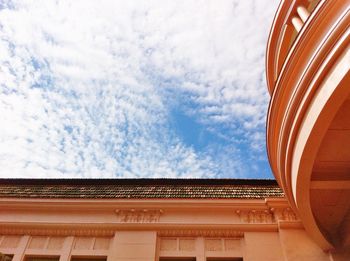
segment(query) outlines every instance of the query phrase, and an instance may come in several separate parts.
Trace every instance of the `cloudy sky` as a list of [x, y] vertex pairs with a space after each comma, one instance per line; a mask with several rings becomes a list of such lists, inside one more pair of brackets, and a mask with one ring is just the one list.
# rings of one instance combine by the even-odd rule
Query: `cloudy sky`
[[278, 0], [164, 0], [151, 1], [125, 0], [72, 1], [26, 0], [12, 1], [0, 0], [0, 177], [133, 178], [147, 177], [182, 178], [273, 178], [266, 159], [265, 140], [265, 118], [269, 99], [265, 82], [264, 59], [267, 37]]

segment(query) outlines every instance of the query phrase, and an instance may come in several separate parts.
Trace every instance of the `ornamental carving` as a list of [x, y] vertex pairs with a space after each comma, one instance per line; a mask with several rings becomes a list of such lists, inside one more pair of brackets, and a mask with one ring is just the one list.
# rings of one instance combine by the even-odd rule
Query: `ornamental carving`
[[295, 221], [299, 220], [296, 215], [291, 208], [287, 207], [289, 208], [271, 208], [271, 210], [273, 213], [276, 220], [281, 221]]
[[237, 210], [236, 212], [240, 218], [241, 222], [244, 223], [274, 223], [274, 219], [272, 213], [268, 210]]
[[115, 211], [119, 219], [119, 222], [128, 223], [154, 223], [159, 221], [160, 216], [163, 212], [162, 210], [158, 210], [140, 209], [118, 209]]

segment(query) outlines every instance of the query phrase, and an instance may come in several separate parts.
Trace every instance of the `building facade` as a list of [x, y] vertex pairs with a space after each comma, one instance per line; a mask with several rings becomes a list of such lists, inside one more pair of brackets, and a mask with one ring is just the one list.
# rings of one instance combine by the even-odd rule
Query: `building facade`
[[267, 180], [0, 180], [0, 251], [15, 261], [81, 261], [85, 260], [130, 261], [190, 261], [262, 261], [302, 260], [315, 261], [330, 260], [332, 253], [323, 251], [307, 234], [302, 224], [289, 205], [282, 191], [275, 181]]
[[266, 61], [267, 81], [271, 99], [267, 120], [267, 144], [270, 163], [277, 182], [265, 180], [43, 180], [0, 180], [0, 258], [15, 261], [171, 261], [262, 261], [346, 261], [350, 260], [350, 76], [350, 36], [350, 0], [283, 0], [278, 8], [272, 27], [268, 43]]

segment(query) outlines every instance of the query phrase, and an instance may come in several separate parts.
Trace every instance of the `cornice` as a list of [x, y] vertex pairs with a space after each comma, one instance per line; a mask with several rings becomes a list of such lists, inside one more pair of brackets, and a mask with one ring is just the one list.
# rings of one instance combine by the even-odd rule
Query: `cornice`
[[[26, 227], [26, 228], [15, 227], [11, 228], [4, 228], [0, 226], [0, 234], [11, 235], [21, 235], [44, 236], [81, 236], [104, 237], [113, 237], [118, 230], [110, 229], [98, 229], [88, 228], [70, 229], [52, 228], [42, 229]], [[157, 235], [163, 237], [220, 237], [241, 238], [244, 236], [244, 232], [242, 231], [230, 229], [222, 229], [209, 228], [205, 229], [161, 229], [157, 230]]]
[[59, 224], [25, 223], [0, 223], [0, 234], [7, 235], [14, 235], [57, 236], [113, 236], [118, 231], [156, 231], [162, 235], [184, 235], [205, 235], [217, 236], [221, 235], [232, 236], [246, 232], [274, 232], [278, 231], [278, 224], [227, 224], [223, 225], [213, 224], [176, 224], [170, 223], [148, 224], [144, 223], [136, 224], [86, 224]]
[[159, 208], [176, 209], [225, 209], [232, 208], [237, 209], [264, 208], [266, 207], [264, 199], [136, 199], [108, 199], [104, 200], [98, 199], [94, 200], [90, 199], [29, 199], [7, 198], [0, 198], [0, 209], [5, 210], [19, 210], [21, 209], [30, 211], [41, 210], [52, 210], [56, 211], [61, 210], [73, 210], [77, 211], [92, 210], [111, 210], [128, 208], [133, 209], [142, 208], [155, 209]]
[[254, 209], [232, 209], [232, 223], [223, 223], [225, 224], [216, 223], [214, 218], [212, 222], [204, 223], [189, 222], [191, 223], [171, 222], [171, 223], [162, 221], [161, 217], [167, 214], [165, 210], [161, 209], [136, 209], [132, 208], [126, 209], [115, 209], [116, 220], [111, 223], [100, 223], [96, 222], [84, 223], [77, 223], [19, 222], [0, 222], [0, 234], [31, 235], [77, 236], [113, 236], [116, 231], [135, 230], [145, 230], [158, 231], [161, 235], [172, 234], [186, 235], [189, 233], [193, 235], [203, 235], [207, 234], [211, 236], [218, 235], [234, 236], [238, 230], [241, 233], [249, 231], [278, 231], [281, 222], [301, 223], [290, 207], [284, 202], [275, 201], [272, 208], [266, 204], [264, 209], [260, 208]]
[[[120, 202], [111, 201], [71, 200], [57, 200], [53, 202], [49, 200], [12, 201], [7, 206], [5, 200], [1, 198], [0, 208], [8, 214], [13, 210], [24, 209], [26, 213], [42, 215], [40, 211], [61, 213], [63, 206], [66, 211], [67, 223], [33, 222], [26, 221], [20, 222], [0, 222], [0, 234], [17, 235], [41, 235], [64, 236], [113, 236], [116, 231], [135, 230], [157, 231], [159, 235], [168, 236], [202, 236], [213, 237], [217, 236], [234, 237], [242, 236], [243, 232], [254, 231], [278, 231], [280, 221], [299, 222], [286, 200], [278, 197], [264, 200], [241, 200], [237, 201], [231, 200], [206, 200], [202, 201], [198, 200], [175, 200], [171, 201], [151, 200], [141, 202], [137, 200]], [[221, 224], [216, 222], [216, 219], [203, 223], [188, 219], [182, 221], [168, 222], [173, 214], [187, 213], [189, 209], [200, 209], [212, 214], [213, 208], [219, 216], [221, 209], [227, 218], [227, 212], [231, 213], [232, 222]], [[93, 222], [88, 223], [68, 222], [70, 209], [80, 212], [84, 216], [86, 210], [104, 213], [106, 209], [115, 215], [115, 220], [110, 215], [108, 221], [103, 223]], [[96, 204], [100, 208], [95, 208]]]

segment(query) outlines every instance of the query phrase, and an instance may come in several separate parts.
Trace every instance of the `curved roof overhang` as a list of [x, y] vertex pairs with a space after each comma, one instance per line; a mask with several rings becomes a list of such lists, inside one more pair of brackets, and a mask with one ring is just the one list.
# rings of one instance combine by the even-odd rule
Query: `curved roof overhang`
[[[268, 45], [267, 62], [267, 78], [269, 89], [272, 94], [267, 120], [267, 144], [269, 160], [274, 174], [294, 209], [298, 213], [309, 233], [323, 249], [331, 249], [333, 245], [330, 238], [313, 216], [310, 204], [310, 187], [312, 168], [317, 152], [330, 123], [339, 108], [350, 93], [350, 89], [346, 87], [349, 82], [349, 71], [350, 65], [349, 48], [350, 1], [321, 1], [302, 28], [289, 51], [277, 79], [274, 79], [276, 71], [272, 72], [274, 66], [273, 50], [277, 45], [273, 38], [276, 30], [281, 29], [281, 16], [286, 14], [288, 3], [282, 2], [277, 13]], [[275, 55], [279, 54], [275, 48]], [[295, 7], [289, 7], [290, 11]]]

